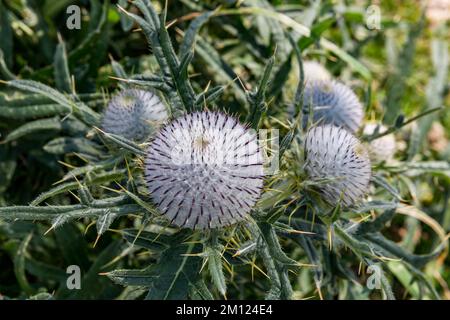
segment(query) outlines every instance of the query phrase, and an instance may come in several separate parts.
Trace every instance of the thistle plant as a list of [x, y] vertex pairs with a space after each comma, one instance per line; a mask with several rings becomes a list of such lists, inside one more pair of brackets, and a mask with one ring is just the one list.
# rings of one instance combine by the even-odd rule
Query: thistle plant
[[158, 132], [149, 146], [145, 161], [145, 178], [153, 200], [164, 215], [178, 226], [199, 229], [208, 229], [227, 226], [243, 219], [249, 214], [259, 197], [263, 186], [263, 160], [256, 134], [244, 127], [235, 118], [216, 112], [196, 112], [176, 119]]
[[[320, 80], [306, 83], [304, 91], [303, 106], [303, 112], [305, 113], [304, 122], [311, 121], [314, 123], [333, 124], [337, 126], [341, 126], [352, 132], [356, 132], [362, 124], [363, 116], [363, 107], [355, 93], [349, 87], [342, 83], [334, 80], [328, 81]], [[311, 120], [310, 118], [309, 114], [312, 114]]]
[[363, 145], [350, 133], [345, 129], [330, 125], [312, 127], [308, 132], [305, 138], [305, 169], [309, 177], [312, 181], [325, 180], [323, 184], [319, 186], [320, 193], [323, 195], [324, 200], [335, 207], [340, 201], [344, 207], [349, 207], [361, 201], [367, 192], [371, 174], [371, 165], [368, 154]]
[[152, 131], [156, 130], [158, 126], [168, 118], [168, 113], [165, 106], [161, 101], [159, 97], [152, 92], [135, 89], [129, 89], [121, 92], [112, 98], [107, 107], [104, 113], [102, 121], [102, 126], [104, 131], [119, 135], [131, 140], [141, 141], [148, 137]]
[[[47, 299], [307, 299], [439, 299], [449, 293], [441, 278], [448, 280], [447, 250], [449, 179], [450, 169], [446, 153], [430, 152], [424, 140], [432, 119], [445, 102], [448, 63], [446, 42], [435, 37], [432, 47], [433, 69], [423, 79], [423, 70], [413, 70], [419, 86], [433, 74], [425, 91], [410, 87], [410, 71], [413, 67], [414, 47], [422, 27], [385, 16], [382, 21], [408, 40], [398, 52], [397, 44], [385, 55], [371, 50], [390, 45], [366, 27], [344, 3], [338, 13], [327, 2], [285, 6], [278, 1], [243, 1], [220, 6], [221, 1], [169, 1], [165, 4], [151, 0], [119, 1], [118, 7], [92, 0], [77, 37], [53, 24], [66, 16], [62, 7], [46, 1], [45, 9], [0, 0], [0, 205], [0, 297]], [[407, 150], [394, 153], [394, 161], [369, 161], [375, 145], [390, 146], [383, 140], [413, 122], [418, 127], [405, 142]], [[333, 62], [331, 73], [355, 87], [354, 91], [302, 60], [318, 54]], [[68, 289], [66, 269], [72, 264], [81, 267], [81, 290]], [[16, 15], [22, 5], [40, 21], [30, 26]], [[376, 265], [379, 287], [370, 288], [365, 274]], [[373, 131], [363, 120], [370, 118], [384, 125]], [[271, 156], [279, 166], [267, 171]], [[284, 106], [295, 106], [295, 120]], [[420, 111], [409, 107], [420, 105], [430, 108]], [[389, 56], [388, 69], [382, 57]], [[20, 38], [20, 46], [9, 45]], [[358, 27], [356, 34], [346, 26]], [[62, 35], [52, 37], [55, 29]]]

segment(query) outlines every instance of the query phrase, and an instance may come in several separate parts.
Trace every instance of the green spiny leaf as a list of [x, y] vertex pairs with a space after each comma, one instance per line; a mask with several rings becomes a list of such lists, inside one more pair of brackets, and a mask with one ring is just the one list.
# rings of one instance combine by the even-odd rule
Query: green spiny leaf
[[70, 73], [68, 65], [68, 61], [65, 44], [61, 37], [59, 37], [59, 42], [57, 46], [54, 58], [54, 74], [56, 86], [59, 90], [68, 93], [72, 91], [71, 80]]

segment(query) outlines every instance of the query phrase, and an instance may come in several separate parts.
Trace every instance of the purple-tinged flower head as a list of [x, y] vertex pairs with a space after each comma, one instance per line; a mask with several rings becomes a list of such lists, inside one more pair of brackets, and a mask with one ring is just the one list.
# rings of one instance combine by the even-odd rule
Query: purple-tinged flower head
[[342, 83], [334, 81], [317, 81], [307, 82], [304, 89], [303, 112], [305, 113], [304, 120], [304, 127], [307, 124], [309, 111], [313, 112], [313, 124], [333, 124], [340, 127], [344, 127], [351, 132], [356, 132], [362, 124], [363, 116], [363, 107], [355, 93], [349, 87]]
[[367, 152], [359, 140], [346, 130], [332, 125], [325, 125], [311, 128], [308, 132], [305, 139], [305, 170], [309, 178], [313, 181], [319, 182], [317, 186], [324, 200], [329, 204], [335, 206], [340, 200], [343, 207], [349, 207], [354, 205], [362, 199], [367, 192], [371, 175], [371, 164]]
[[[373, 162], [377, 162], [390, 161], [393, 157], [396, 151], [396, 142], [394, 134], [389, 134], [371, 141], [368, 147], [370, 157]], [[370, 135], [374, 134], [378, 127], [378, 134], [387, 130], [385, 126], [374, 123], [369, 123], [365, 125], [363, 132], [366, 135]]]
[[114, 96], [109, 103], [104, 113], [102, 127], [104, 131], [122, 136], [128, 139], [139, 141], [146, 139], [160, 124], [167, 120], [168, 116], [166, 107], [157, 95], [149, 91], [134, 89], [127, 89]]
[[263, 187], [263, 156], [255, 131], [246, 128], [232, 117], [221, 113], [205, 111], [186, 114], [163, 127], [154, 137], [148, 149], [145, 161], [145, 179], [153, 200], [161, 212], [175, 225], [195, 229], [207, 229], [228, 226], [246, 218], [259, 198]]
[[305, 80], [305, 83], [307, 83], [315, 81], [327, 81], [331, 80], [331, 76], [327, 69], [324, 67], [319, 63], [315, 61], [304, 61], [303, 64], [303, 68]]

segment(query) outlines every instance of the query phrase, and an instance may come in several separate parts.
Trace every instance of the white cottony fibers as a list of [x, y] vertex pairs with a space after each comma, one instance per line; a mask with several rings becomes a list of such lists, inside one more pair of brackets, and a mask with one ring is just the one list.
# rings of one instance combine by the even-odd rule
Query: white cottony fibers
[[102, 127], [106, 132], [116, 134], [132, 140], [144, 140], [153, 130], [153, 129], [163, 122], [169, 117], [165, 106], [157, 95], [149, 91], [134, 89], [129, 89], [123, 91], [111, 99], [104, 113]]
[[172, 223], [178, 226], [199, 229], [206, 229], [230, 225], [245, 218], [259, 198], [263, 184], [263, 158], [255, 130], [248, 130], [234, 118], [218, 112], [196, 112], [182, 116], [162, 128], [155, 136], [148, 150], [145, 162], [145, 178], [153, 200], [160, 210]]
[[307, 134], [305, 142], [305, 170], [311, 180], [331, 179], [317, 186], [324, 200], [332, 205], [336, 205], [340, 199], [342, 207], [349, 207], [355, 204], [362, 199], [368, 189], [369, 182], [371, 174], [371, 165], [368, 154], [360, 142], [349, 132], [345, 129], [330, 125], [312, 127]]
[[[369, 154], [372, 161], [377, 162], [388, 161], [392, 159], [396, 151], [396, 142], [394, 134], [388, 134], [370, 142], [369, 147]], [[364, 134], [369, 135], [373, 135], [378, 127], [378, 134], [387, 130], [385, 126], [374, 123], [367, 123], [364, 128]]]
[[336, 81], [314, 81], [306, 83], [304, 91], [303, 110], [305, 114], [304, 121], [305, 126], [309, 118], [305, 115], [309, 114], [310, 108], [313, 115], [313, 123], [320, 124], [333, 124], [337, 126], [343, 127], [352, 132], [356, 132], [361, 125], [363, 117], [363, 107], [355, 93], [346, 85]]
[[322, 65], [315, 61], [304, 61], [303, 64], [303, 68], [305, 80], [306, 84], [307, 83], [314, 81], [319, 81], [330, 80], [331, 76], [329, 72]]

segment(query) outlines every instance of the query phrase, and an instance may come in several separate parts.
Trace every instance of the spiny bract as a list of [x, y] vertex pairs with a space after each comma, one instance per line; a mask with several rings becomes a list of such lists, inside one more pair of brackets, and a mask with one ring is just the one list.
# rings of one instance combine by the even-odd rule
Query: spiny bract
[[343, 127], [352, 132], [356, 132], [361, 125], [363, 118], [363, 107], [358, 98], [350, 88], [344, 84], [333, 80], [334, 81], [314, 81], [306, 83], [304, 90], [303, 111], [305, 113], [304, 122], [304, 126], [306, 126], [310, 109], [313, 114], [313, 123], [318, 124], [333, 124], [337, 126]]
[[322, 65], [315, 61], [304, 61], [303, 64], [303, 70], [306, 84], [307, 83], [314, 81], [323, 81], [330, 80], [331, 76], [329, 72]]
[[179, 118], [162, 128], [155, 136], [148, 150], [145, 162], [145, 178], [153, 200], [162, 213], [177, 226], [199, 229], [206, 229], [230, 225], [245, 218], [259, 198], [263, 184], [263, 158], [255, 131], [247, 129], [234, 118], [218, 112], [195, 112]]
[[[370, 157], [373, 162], [377, 162], [388, 161], [392, 159], [396, 151], [396, 142], [395, 137], [392, 133], [371, 141], [368, 148]], [[378, 127], [378, 133], [386, 131], [387, 129], [385, 126], [374, 123], [367, 123], [364, 128], [364, 134], [369, 135], [374, 134]]]
[[140, 141], [148, 137], [151, 132], [169, 117], [165, 106], [157, 95], [149, 91], [134, 89], [129, 89], [121, 92], [112, 98], [107, 107], [104, 113], [102, 127], [106, 132], [116, 134], [124, 137], [128, 139]]
[[362, 199], [368, 188], [371, 174], [371, 164], [367, 152], [357, 138], [345, 129], [330, 125], [312, 127], [307, 134], [305, 142], [305, 170], [312, 181], [316, 180], [329, 179], [332, 181], [320, 182], [318, 187], [325, 201], [331, 205], [335, 205], [341, 200], [342, 207], [349, 207], [355, 204]]

